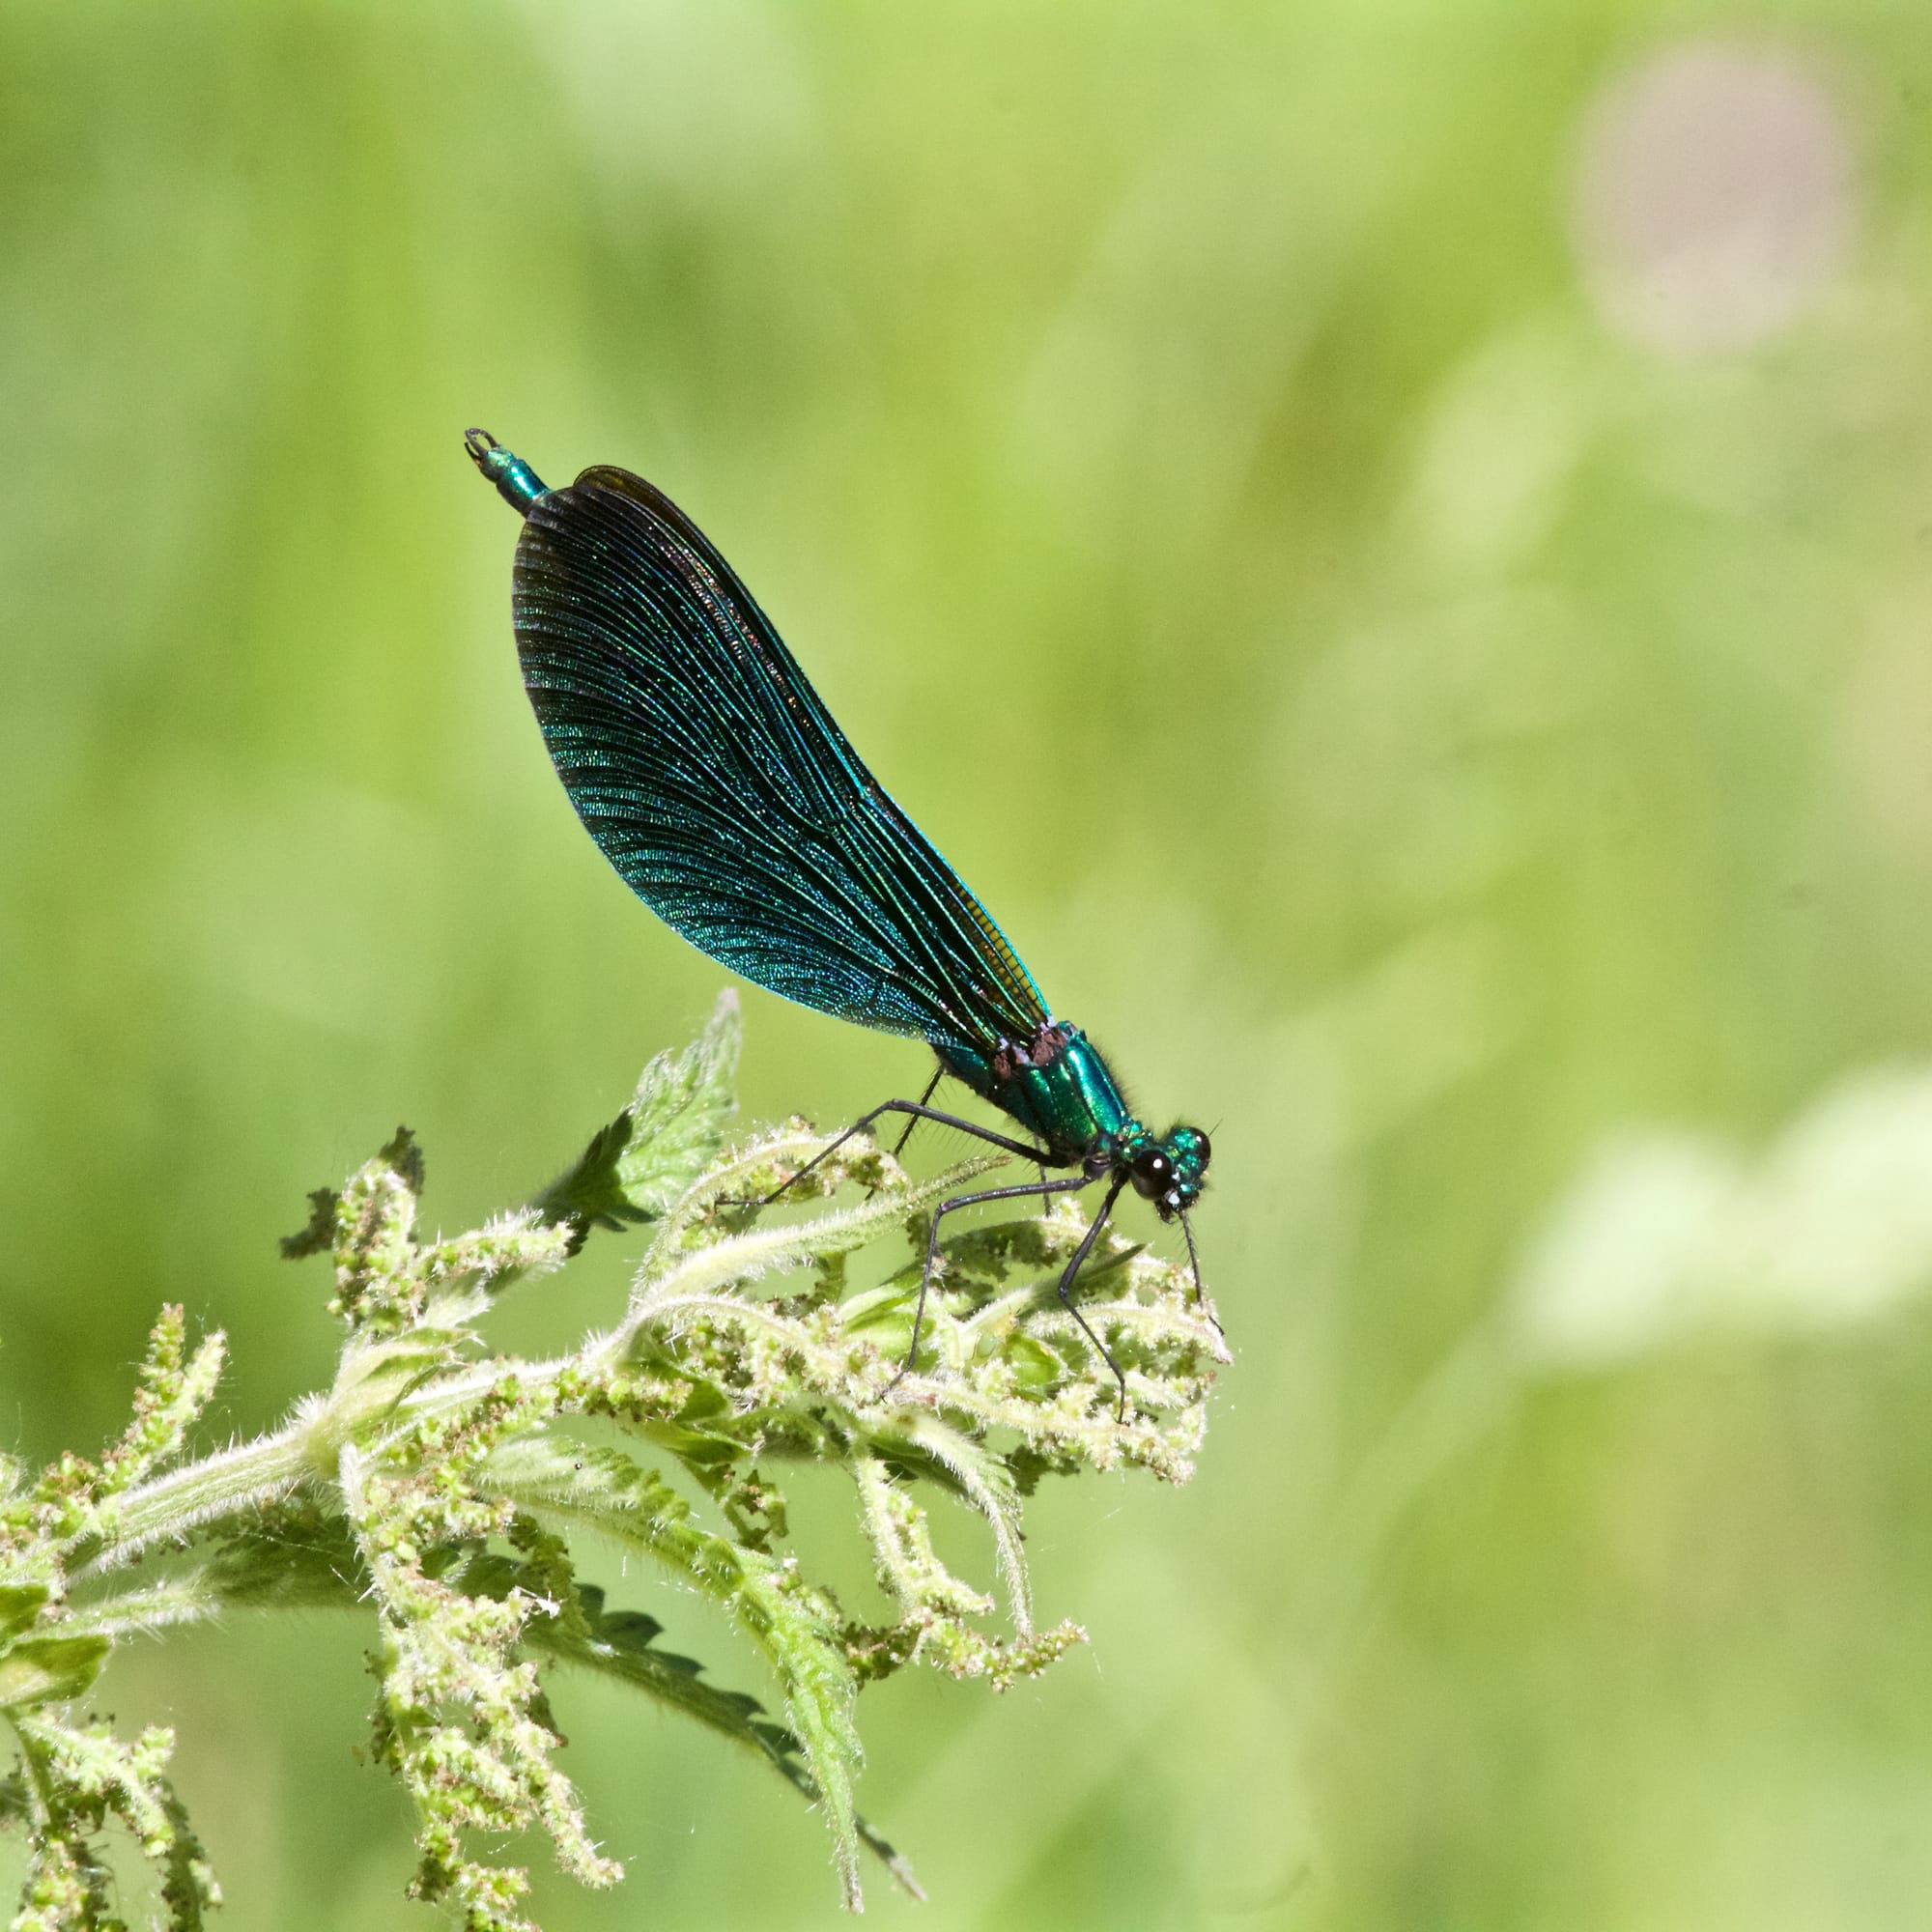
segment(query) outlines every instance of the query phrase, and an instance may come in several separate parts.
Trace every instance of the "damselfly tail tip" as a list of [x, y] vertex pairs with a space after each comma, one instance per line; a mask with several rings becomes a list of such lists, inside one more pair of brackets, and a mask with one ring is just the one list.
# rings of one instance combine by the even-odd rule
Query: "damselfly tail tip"
[[540, 497], [547, 494], [546, 487], [526, 464], [486, 431], [473, 427], [466, 431], [464, 439], [467, 453], [483, 477], [492, 483], [506, 503], [522, 516], [526, 516]]

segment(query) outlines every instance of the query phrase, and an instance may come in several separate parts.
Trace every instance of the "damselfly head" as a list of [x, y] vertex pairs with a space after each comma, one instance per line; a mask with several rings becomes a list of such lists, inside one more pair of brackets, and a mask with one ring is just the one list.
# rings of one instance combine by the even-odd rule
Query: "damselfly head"
[[1202, 1192], [1210, 1152], [1208, 1136], [1200, 1129], [1178, 1124], [1164, 1139], [1148, 1134], [1125, 1150], [1125, 1168], [1136, 1192], [1152, 1203], [1161, 1218], [1168, 1221], [1189, 1209]]

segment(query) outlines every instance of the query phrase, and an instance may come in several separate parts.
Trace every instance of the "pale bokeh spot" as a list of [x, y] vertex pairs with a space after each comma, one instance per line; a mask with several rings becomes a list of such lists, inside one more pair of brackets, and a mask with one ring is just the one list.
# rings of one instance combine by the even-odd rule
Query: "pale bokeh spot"
[[1817, 68], [1790, 49], [1767, 44], [1712, 42], [1668, 47], [1605, 86], [1585, 115], [1579, 147], [1570, 222], [1586, 288], [1601, 316], [1617, 334], [1681, 356], [1755, 346], [1790, 325], [1837, 274], [1847, 255], [1859, 200], [1856, 162], [1842, 117]]
[[1701, 1334], [1815, 1336], [1886, 1319], [1932, 1291], [1932, 1068], [1903, 1064], [1855, 1071], [1798, 1114], [1766, 1149], [1754, 1155], [1716, 1136], [1671, 1130], [1620, 1139], [1590, 1163], [1529, 1245], [1509, 1308], [1520, 1358], [1528, 1368], [1602, 1368]]

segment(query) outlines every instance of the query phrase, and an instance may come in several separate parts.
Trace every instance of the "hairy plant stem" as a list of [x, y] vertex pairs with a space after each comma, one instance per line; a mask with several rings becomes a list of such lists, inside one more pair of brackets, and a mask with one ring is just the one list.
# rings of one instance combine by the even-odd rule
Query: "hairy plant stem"
[[256, 1511], [283, 1497], [318, 1473], [310, 1432], [301, 1422], [179, 1467], [118, 1497], [106, 1544], [71, 1572], [71, 1581], [80, 1583], [123, 1566], [157, 1545], [218, 1529], [226, 1520]]

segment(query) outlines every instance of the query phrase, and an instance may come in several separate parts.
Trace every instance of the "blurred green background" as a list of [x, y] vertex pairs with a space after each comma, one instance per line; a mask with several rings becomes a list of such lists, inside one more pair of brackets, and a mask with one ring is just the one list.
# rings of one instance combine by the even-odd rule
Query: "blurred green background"
[[[554, 480], [614, 460], [665, 484], [736, 561], [878, 772], [995, 909], [1058, 1009], [1102, 1039], [1151, 1115], [1213, 1130], [1203, 1252], [1237, 1353], [1192, 1489], [1096, 1479], [1042, 1495], [1030, 1518], [1041, 1614], [1086, 1621], [1092, 1648], [1006, 1698], [919, 1673], [867, 1694], [867, 1809], [916, 1861], [933, 1903], [872, 1894], [883, 1923], [949, 1927], [1918, 1927], [1932, 1911], [1932, 12], [1919, 0], [1767, 4], [951, 5], [14, 5], [0, 12], [0, 550], [9, 674], [0, 718], [0, 1391], [7, 1435], [39, 1459], [119, 1427], [144, 1330], [163, 1297], [232, 1336], [225, 1427], [260, 1428], [333, 1363], [322, 1272], [279, 1265], [273, 1238], [405, 1118], [427, 1144], [434, 1210], [448, 1228], [526, 1194], [620, 1103], [645, 1056], [694, 1031], [722, 978], [629, 898], [569, 815], [518, 687], [506, 605], [514, 524], [463, 460], [461, 430], [484, 424]], [[181, 1727], [180, 1775], [243, 1927], [406, 1927], [402, 1796], [352, 1757], [368, 1703], [361, 1629], [321, 1621], [200, 1634], [116, 1661], [111, 1708]], [[547, 1927], [823, 1927], [838, 1918], [819, 1827], [772, 1777], [661, 1717], [564, 1688], [559, 1706], [597, 1829], [633, 1877], [606, 1898], [538, 1876]], [[747, 1112], [838, 1121], [924, 1079], [919, 1052], [748, 993]], [[753, 1680], [701, 1606], [636, 1575], [624, 1587], [729, 1683]], [[623, 1281], [621, 1246], [518, 1319], [556, 1334], [596, 1319]]]

